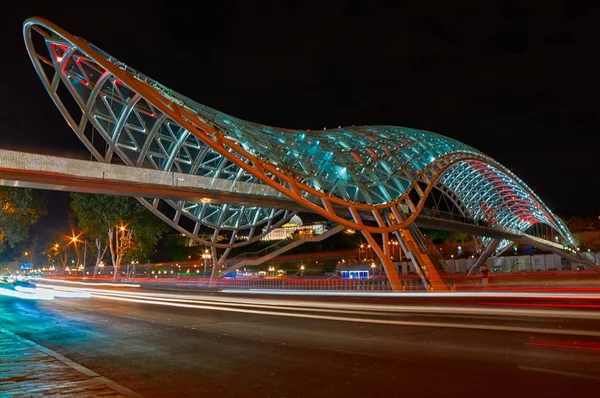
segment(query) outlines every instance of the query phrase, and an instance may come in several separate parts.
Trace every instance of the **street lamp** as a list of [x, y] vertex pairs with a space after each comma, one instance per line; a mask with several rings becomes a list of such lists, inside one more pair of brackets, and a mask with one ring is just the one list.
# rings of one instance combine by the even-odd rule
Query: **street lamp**
[[201, 256], [204, 261], [204, 275], [202, 276], [206, 277], [207, 267], [207, 263], [212, 257], [210, 253], [209, 249], [205, 249]]
[[374, 278], [376, 265], [373, 261], [373, 263], [371, 263], [372, 275]]
[[306, 267], [302, 264], [300, 268], [301, 272], [301, 276], [303, 276], [305, 268]]

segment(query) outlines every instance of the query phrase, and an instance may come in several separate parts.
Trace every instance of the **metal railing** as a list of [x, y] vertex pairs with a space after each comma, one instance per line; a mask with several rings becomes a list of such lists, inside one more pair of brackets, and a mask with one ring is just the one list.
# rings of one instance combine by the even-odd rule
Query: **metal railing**
[[233, 258], [232, 260], [237, 260], [256, 259], [269, 254], [287, 245], [293, 241], [290, 239], [284, 239], [286, 240], [281, 240], [267, 247], [255, 252], [245, 252]]

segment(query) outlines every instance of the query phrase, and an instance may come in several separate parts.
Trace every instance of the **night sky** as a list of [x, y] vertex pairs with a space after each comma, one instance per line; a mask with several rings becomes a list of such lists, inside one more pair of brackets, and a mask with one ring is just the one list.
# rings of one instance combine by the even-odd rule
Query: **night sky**
[[[272, 1], [118, 2], [40, 2], [22, 1], [2, 10], [3, 48], [1, 102], [3, 129], [0, 139], [0, 148], [81, 157], [84, 148], [63, 120], [43, 88], [30, 63], [22, 39], [22, 22], [27, 16], [41, 15], [76, 35], [85, 38], [136, 69], [199, 102], [243, 119], [276, 126], [307, 129], [370, 124], [406, 126], [428, 130], [458, 139], [486, 153], [515, 172], [559, 215], [600, 215], [598, 164], [599, 144], [600, 7], [592, 3], [573, 0], [517, 1], [324, 1], [276, 0]], [[54, 203], [47, 221], [64, 219], [65, 194], [51, 194]]]

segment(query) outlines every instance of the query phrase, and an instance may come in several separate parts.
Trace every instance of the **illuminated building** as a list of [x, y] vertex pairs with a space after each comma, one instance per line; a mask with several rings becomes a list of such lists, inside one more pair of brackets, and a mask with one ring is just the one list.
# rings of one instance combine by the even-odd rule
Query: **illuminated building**
[[266, 241], [275, 240], [282, 240], [287, 239], [302, 238], [311, 236], [321, 234], [325, 231], [325, 224], [319, 224], [303, 225], [301, 218], [296, 215], [291, 218], [289, 222], [266, 233], [262, 239]]

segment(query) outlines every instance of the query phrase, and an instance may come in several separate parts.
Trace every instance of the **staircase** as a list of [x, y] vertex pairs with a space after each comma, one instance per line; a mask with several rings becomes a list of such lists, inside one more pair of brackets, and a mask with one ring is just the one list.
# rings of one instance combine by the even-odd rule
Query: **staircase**
[[271, 253], [293, 242], [291, 239], [284, 239], [286, 240], [281, 240], [267, 247], [255, 252], [245, 252], [233, 258], [234, 261], [242, 261], [259, 258]]
[[424, 241], [421, 245], [417, 242], [418, 236], [416, 238], [415, 235], [420, 233], [418, 231], [414, 232], [409, 228], [403, 232], [403, 237], [408, 249], [414, 257], [417, 264], [421, 269], [429, 284], [428, 290], [438, 292], [446, 292], [451, 290], [442, 275], [443, 269], [439, 269], [434, 262], [430, 253], [425, 248]]
[[307, 242], [319, 242], [345, 229], [346, 227], [342, 225], [338, 225], [323, 233], [318, 235], [291, 241], [287, 240], [281, 241], [258, 252], [252, 253], [244, 253], [234, 258], [234, 260], [241, 259], [241, 261], [227, 268], [223, 273], [224, 274], [228, 272], [232, 269], [249, 266], [254, 266], [259, 265], [276, 257], [286, 252]]

